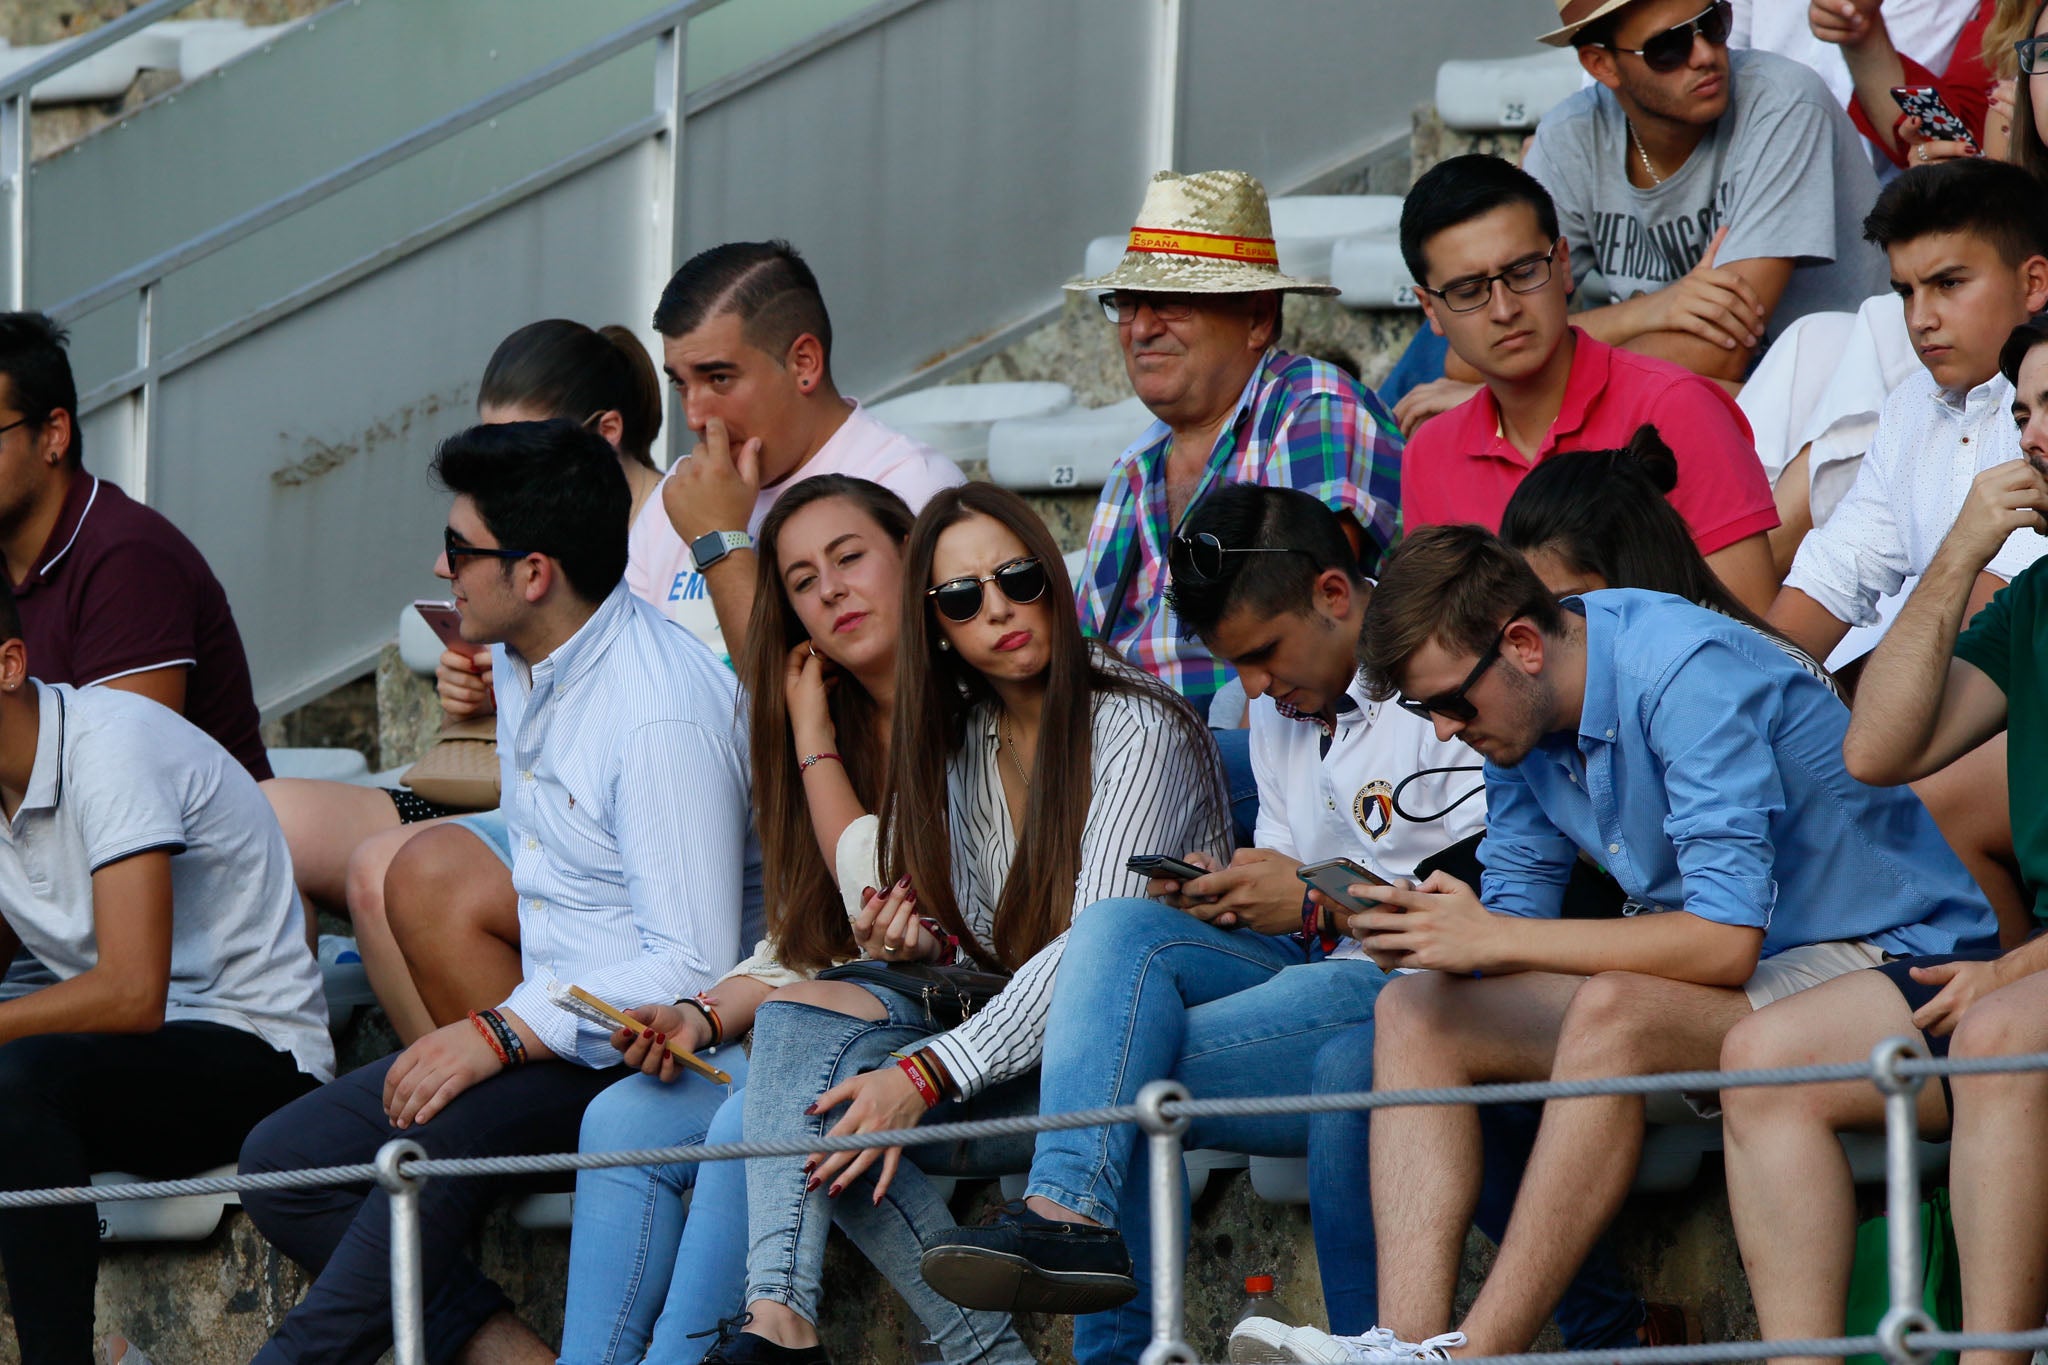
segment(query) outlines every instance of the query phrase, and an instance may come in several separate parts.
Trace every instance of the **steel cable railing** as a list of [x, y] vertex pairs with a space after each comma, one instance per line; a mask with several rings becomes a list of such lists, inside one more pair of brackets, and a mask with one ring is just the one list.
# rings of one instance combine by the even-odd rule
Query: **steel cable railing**
[[1196, 1365], [1199, 1359], [1182, 1340], [1184, 1258], [1178, 1161], [1181, 1136], [1194, 1118], [1303, 1114], [1422, 1105], [1525, 1103], [1596, 1096], [1701, 1093], [1733, 1088], [1869, 1081], [1885, 1096], [1889, 1309], [1875, 1336], [1794, 1341], [1739, 1342], [1464, 1358], [1468, 1365], [1704, 1365], [1774, 1356], [1884, 1355], [1894, 1365], [1925, 1365], [1935, 1352], [1968, 1349], [2031, 1350], [2048, 1348], [2048, 1327], [2017, 1333], [1941, 1332], [1920, 1307], [1919, 1172], [1915, 1155], [1917, 1094], [1926, 1077], [2048, 1071], [2048, 1052], [1979, 1058], [1928, 1059], [1915, 1038], [1881, 1042], [1868, 1061], [1740, 1071], [1697, 1071], [1576, 1080], [1314, 1095], [1195, 1099], [1175, 1082], [1153, 1081], [1132, 1104], [1049, 1115], [1023, 1115], [843, 1136], [505, 1157], [432, 1158], [410, 1138], [385, 1143], [374, 1163], [115, 1185], [0, 1191], [0, 1209], [376, 1183], [391, 1193], [394, 1356], [399, 1365], [424, 1365], [418, 1191], [427, 1179], [525, 1176], [615, 1167], [794, 1156], [892, 1146], [916, 1146], [1120, 1124], [1139, 1125], [1151, 1144], [1153, 1335], [1141, 1365]]

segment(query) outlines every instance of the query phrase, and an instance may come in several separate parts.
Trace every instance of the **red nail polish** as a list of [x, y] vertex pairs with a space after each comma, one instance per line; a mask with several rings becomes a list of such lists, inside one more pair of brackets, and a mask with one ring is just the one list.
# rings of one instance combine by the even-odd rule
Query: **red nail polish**
[[814, 1192], [818, 1187], [820, 1183], [819, 1179], [815, 1177], [807, 1181], [805, 1188], [806, 1192]]
[[805, 1108], [803, 1112], [807, 1116], [815, 1116], [817, 1112], [817, 1107], [814, 1102]]
[[654, 1036], [652, 1029], [645, 1029], [642, 1033], [642, 1039], [651, 1040]]
[[836, 1198], [841, 1191], [842, 1187], [838, 1184], [834, 1184], [827, 1192], [829, 1197]]
[[818, 1163], [816, 1159], [806, 1160], [803, 1166], [803, 1173], [808, 1176], [814, 1172]]
[[665, 1046], [666, 1040], [666, 1035], [665, 1034], [657, 1034], [655, 1037], [656, 1044]]

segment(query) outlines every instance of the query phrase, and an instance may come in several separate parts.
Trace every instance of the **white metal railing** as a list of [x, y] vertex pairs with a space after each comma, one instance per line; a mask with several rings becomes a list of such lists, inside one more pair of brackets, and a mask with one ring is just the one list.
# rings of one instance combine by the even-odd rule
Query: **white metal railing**
[[1500, 1083], [1466, 1087], [1201, 1100], [1172, 1080], [1147, 1083], [1133, 1104], [1054, 1114], [1005, 1117], [849, 1135], [603, 1152], [435, 1159], [410, 1138], [384, 1143], [371, 1164], [117, 1185], [0, 1192], [0, 1210], [97, 1202], [379, 1183], [390, 1193], [393, 1348], [397, 1365], [425, 1365], [419, 1190], [427, 1179], [521, 1176], [616, 1167], [790, 1156], [897, 1146], [916, 1146], [1136, 1123], [1150, 1144], [1152, 1335], [1140, 1365], [1196, 1365], [1200, 1358], [1184, 1340], [1185, 1253], [1180, 1192], [1181, 1137], [1193, 1119], [1369, 1110], [1388, 1107], [1523, 1103], [1607, 1095], [1647, 1095], [1869, 1080], [1885, 1098], [1888, 1307], [1875, 1335], [1843, 1338], [1722, 1342], [1600, 1351], [1531, 1353], [1465, 1358], [1462, 1365], [1702, 1365], [1755, 1359], [1763, 1346], [1777, 1356], [1884, 1355], [1890, 1365], [1926, 1365], [1936, 1351], [1975, 1349], [2030, 1350], [2048, 1348], [2048, 1326], [2021, 1332], [1975, 1333], [1941, 1330], [1922, 1307], [1916, 1100], [1927, 1077], [2048, 1071], [2048, 1053], [1961, 1059], [1930, 1059], [1917, 1038], [1895, 1037], [1877, 1044], [1868, 1061], [1737, 1071], [1697, 1071], [1563, 1081]]

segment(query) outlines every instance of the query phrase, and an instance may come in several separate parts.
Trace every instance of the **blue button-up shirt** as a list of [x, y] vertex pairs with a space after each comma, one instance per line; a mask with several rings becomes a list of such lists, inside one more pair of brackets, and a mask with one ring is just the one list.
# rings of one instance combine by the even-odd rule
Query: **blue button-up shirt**
[[760, 857], [752, 831], [746, 738], [735, 703], [735, 680], [702, 643], [620, 585], [574, 635], [531, 667], [500, 645], [493, 650], [503, 808], [510, 836], [521, 935], [522, 981], [506, 1002], [558, 1057], [595, 1067], [619, 1061], [605, 1032], [552, 1004], [545, 989], [551, 979], [582, 988], [621, 1008], [672, 1001], [710, 987], [761, 933]]
[[1488, 819], [1482, 899], [1493, 911], [1555, 918], [1575, 855], [1584, 849], [1641, 905], [1764, 930], [1763, 956], [1812, 942], [1866, 939], [1897, 955], [1935, 954], [1995, 945], [1995, 922], [1986, 901], [1916, 796], [1906, 787], [1873, 788], [1850, 777], [1841, 758], [1847, 708], [1771, 639], [1751, 628], [1671, 595], [1613, 589], [1566, 600], [1586, 621], [1586, 684], [1579, 729], [1547, 736], [1513, 769], [1486, 764]]

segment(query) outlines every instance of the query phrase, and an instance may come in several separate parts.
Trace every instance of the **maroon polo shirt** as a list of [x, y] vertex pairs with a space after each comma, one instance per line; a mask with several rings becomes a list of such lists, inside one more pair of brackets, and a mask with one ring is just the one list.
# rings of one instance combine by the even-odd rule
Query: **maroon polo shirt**
[[84, 686], [165, 667], [187, 668], [184, 716], [226, 748], [258, 781], [271, 777], [245, 653], [224, 591], [198, 549], [163, 515], [131, 499], [116, 485], [81, 471], [75, 476], [54, 529], [26, 578], [13, 588], [22, 622], [31, 675], [47, 682]]

